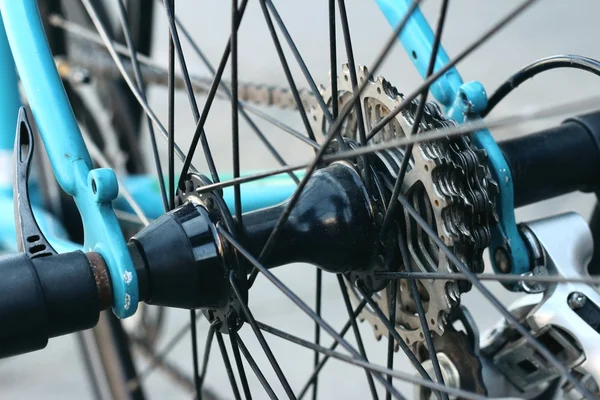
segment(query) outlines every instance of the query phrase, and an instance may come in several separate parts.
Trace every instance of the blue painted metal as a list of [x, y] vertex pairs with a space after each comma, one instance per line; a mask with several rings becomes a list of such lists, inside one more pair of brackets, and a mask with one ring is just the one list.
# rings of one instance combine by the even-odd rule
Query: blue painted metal
[[[247, 212], [271, 206], [284, 201], [290, 197], [298, 186], [287, 174], [283, 174], [256, 181], [251, 182], [241, 185], [242, 212]], [[234, 211], [234, 191], [232, 187], [224, 188], [223, 195], [227, 205], [232, 212]], [[304, 172], [295, 174], [301, 179], [304, 175]]]
[[[5, 32], [4, 24], [0, 13], [0, 150], [8, 150], [12, 152], [14, 145], [14, 135], [19, 107], [21, 106], [18, 88], [18, 81], [15, 66]], [[0, 174], [4, 172], [0, 171]]]
[[[511, 172], [507, 162], [488, 129], [476, 131], [471, 136], [472, 144], [486, 151], [492, 174], [499, 187], [499, 196], [496, 207], [499, 223], [491, 232], [490, 255], [493, 255], [498, 247], [504, 247], [508, 252], [511, 258], [512, 274], [521, 274], [530, 270], [530, 263], [527, 249], [518, 231], [514, 211], [514, 192]], [[463, 84], [459, 89], [458, 94], [453, 105], [449, 110], [449, 117], [458, 122], [479, 119], [478, 114], [487, 107], [487, 95], [481, 83], [473, 81]], [[495, 271], [499, 272], [493, 256], [491, 256], [491, 262]], [[511, 283], [504, 286], [516, 290], [520, 287]]]
[[104, 170], [92, 170], [93, 166], [56, 68], [45, 36], [35, 0], [0, 0], [0, 8], [4, 21], [5, 29], [17, 69], [56, 177], [62, 188], [74, 198], [83, 221], [85, 234], [84, 251], [97, 251], [104, 257], [110, 272], [113, 289], [113, 312], [121, 319], [134, 314], [138, 303], [138, 292], [137, 277], [117, 220], [112, 209], [111, 200], [116, 196], [118, 186], [113, 172]]
[[[472, 142], [478, 147], [484, 149], [487, 153], [493, 177], [498, 183], [500, 191], [497, 201], [498, 224], [492, 231], [490, 254], [494, 254], [496, 248], [503, 246], [508, 250], [512, 266], [512, 273], [521, 274], [531, 269], [525, 245], [518, 232], [514, 211], [514, 193], [511, 172], [497, 144], [488, 130], [484, 129], [471, 134]], [[469, 120], [479, 119], [478, 115], [487, 105], [487, 95], [482, 85], [478, 82], [469, 82], [464, 84], [457, 70], [453, 66], [430, 86], [430, 91], [439, 102], [445, 106], [448, 116], [460, 123]], [[418, 7], [412, 15], [399, 38], [409, 57], [420, 74], [425, 77], [433, 47], [434, 33]], [[395, 27], [402, 20], [413, 0], [375, 0], [390, 24]], [[438, 70], [449, 62], [449, 57], [440, 45], [435, 63], [434, 71]], [[493, 268], [498, 271], [493, 257], [491, 257]]]
[[[434, 33], [418, 6], [409, 19], [399, 38], [404, 48], [420, 75], [425, 79], [433, 47]], [[457, 91], [463, 82], [457, 70], [453, 66], [430, 86], [430, 90], [436, 100], [446, 107], [451, 107]], [[413, 0], [375, 0], [378, 6], [392, 27], [396, 27], [406, 14]], [[450, 61], [444, 49], [440, 46], [434, 68], [434, 72], [439, 70]]]

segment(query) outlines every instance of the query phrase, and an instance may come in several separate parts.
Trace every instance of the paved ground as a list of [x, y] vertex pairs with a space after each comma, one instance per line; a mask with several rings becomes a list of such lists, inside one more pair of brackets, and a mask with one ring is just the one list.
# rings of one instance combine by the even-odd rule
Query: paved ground
[[[478, 78], [491, 90], [518, 68], [537, 58], [560, 53], [576, 53], [600, 59], [600, 48], [597, 44], [597, 20], [600, 4], [594, 0], [571, 2], [556, 0], [543, 0], [460, 65], [464, 78]], [[44, 351], [0, 362], [0, 399], [79, 399], [91, 396], [73, 338], [54, 339]], [[326, 2], [312, 1], [277, 1], [280, 11], [317, 81], [325, 82], [327, 78]], [[598, 93], [600, 81], [580, 72], [550, 72], [526, 85], [498, 107], [496, 114], [501, 115]], [[283, 84], [285, 79], [274, 52], [257, 3], [253, 1], [249, 6], [240, 34], [240, 79]], [[451, 3], [444, 40], [448, 54], [454, 55], [519, 2], [513, 0], [500, 2], [456, 0]], [[264, 279], [259, 279], [250, 300], [257, 318], [306, 338], [311, 338], [313, 324]], [[391, 30], [373, 3], [354, 1], [347, 1], [357, 63], [368, 65]], [[191, 6], [195, 1], [177, 1], [179, 10], [188, 10], [180, 16], [192, 30], [211, 60], [216, 63], [225, 44], [230, 16], [220, 7], [213, 6], [206, 10]], [[324, 398], [363, 398], [369, 395], [362, 371], [332, 361], [321, 376], [320, 393]], [[224, 171], [230, 169], [229, 104], [220, 102], [215, 105], [206, 129], [218, 163]], [[293, 388], [298, 389], [310, 374], [312, 354], [273, 338], [270, 343]], [[547, 202], [536, 207], [519, 210], [518, 218], [527, 219], [572, 209], [589, 214], [591, 197], [573, 195]], [[383, 68], [383, 74], [400, 89], [408, 93], [420, 81], [399, 47]], [[312, 302], [314, 268], [306, 264], [280, 268], [277, 275], [308, 301]], [[247, 169], [269, 168], [275, 165], [246, 126], [242, 124], [243, 167]], [[324, 286], [324, 314], [334, 327], [340, 327], [346, 320], [335, 279], [326, 276]], [[289, 162], [306, 160], [310, 151], [266, 125], [265, 131]], [[497, 315], [477, 293], [465, 295], [465, 301], [484, 329], [496, 321]], [[194, 125], [185, 95], [177, 97], [177, 133], [184, 148]], [[149, 378], [151, 398], [190, 398], [158, 373]], [[206, 385], [232, 399], [224, 368], [217, 361], [211, 366]], [[372, 360], [384, 364], [385, 340], [376, 344], [369, 326], [362, 324], [361, 330]], [[175, 349], [170, 359], [187, 371], [191, 371], [189, 339]], [[157, 18], [160, 29], [157, 34], [155, 57], [166, 61], [166, 29], [162, 15]], [[187, 322], [187, 312], [175, 311], [168, 314], [166, 337]], [[244, 327], [242, 336], [260, 365], [267, 366], [251, 331]], [[156, 88], [151, 94], [151, 101], [160, 118], [166, 116], [165, 91]], [[289, 113], [272, 110], [273, 114], [291, 124], [299, 126], [297, 117]], [[508, 137], [531, 131], [533, 126], [498, 132], [499, 137]], [[435, 20], [437, 1], [429, 1], [425, 7], [426, 14]], [[188, 50], [190, 66], [194, 72], [205, 72]], [[202, 347], [207, 326], [199, 323], [199, 340]], [[508, 301], [512, 297], [494, 285], [493, 290]], [[254, 393], [261, 393], [259, 383], [253, 379], [251, 384]], [[395, 365], [406, 365], [406, 359], [399, 354]], [[274, 375], [265, 368], [266, 376], [275, 383]], [[339, 59], [343, 60], [343, 49], [340, 45]], [[274, 383], [276, 392], [282, 393], [280, 387]], [[297, 73], [297, 82], [304, 82]]]

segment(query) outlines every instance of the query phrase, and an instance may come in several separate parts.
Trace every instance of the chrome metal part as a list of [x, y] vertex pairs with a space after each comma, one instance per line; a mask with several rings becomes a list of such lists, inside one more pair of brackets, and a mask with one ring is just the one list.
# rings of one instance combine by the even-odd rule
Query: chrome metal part
[[[514, 384], [521, 390], [525, 392], [531, 391], [560, 377], [559, 371], [555, 368], [539, 354], [526, 338], [520, 338], [506, 346], [500, 351], [494, 355], [494, 365]], [[574, 367], [582, 361], [582, 353], [571, 340], [568, 335], [553, 327], [549, 327], [536, 333], [537, 339], [546, 345], [567, 367]]]
[[[585, 386], [591, 393], [600, 394], [600, 389], [598, 385], [591, 375], [585, 375], [581, 377], [581, 381]], [[584, 400], [584, 397], [575, 388], [571, 387], [567, 387], [563, 389], [564, 400]]]
[[[569, 367], [575, 375], [579, 375], [593, 393], [600, 394], [597, 384], [600, 380], [600, 351], [597, 344], [600, 339], [599, 321], [600, 317], [600, 295], [594, 286], [583, 283], [562, 282], [547, 284], [542, 293], [524, 296], [510, 307], [511, 312], [565, 365]], [[573, 212], [526, 223], [522, 227], [523, 235], [530, 246], [531, 255], [537, 254], [534, 259], [546, 261], [543, 266], [538, 264], [537, 268], [543, 269], [545, 274], [570, 278], [584, 279], [589, 276], [587, 267], [593, 252], [593, 242], [591, 232], [584, 218]], [[531, 398], [540, 394], [560, 378], [560, 373], [549, 363], [523, 338], [503, 320], [481, 340], [482, 354], [503, 376], [521, 391], [524, 398]], [[564, 393], [571, 398], [581, 398], [569, 387], [563, 387]]]
[[[523, 224], [518, 227], [522, 237], [528, 248], [532, 270], [521, 275], [524, 276], [547, 276], [548, 272], [545, 266], [545, 254], [543, 248], [531, 230], [525, 225]], [[520, 281], [518, 285], [523, 292], [531, 294], [544, 292], [548, 286], [547, 284], [540, 282], [530, 282]], [[502, 264], [496, 260], [496, 266], [502, 270]], [[503, 247], [499, 247], [495, 252], [505, 251]]]
[[[461, 388], [460, 374], [456, 366], [448, 357], [445, 353], [438, 352], [437, 356], [445, 385], [451, 388]], [[424, 400], [435, 399], [437, 398], [430, 389], [419, 386], [415, 386], [414, 393], [414, 399]], [[423, 368], [430, 376], [434, 376], [433, 364], [431, 360], [427, 360], [422, 363]], [[450, 398], [454, 399], [457, 397], [452, 397]]]
[[[374, 126], [377, 121], [402, 101], [402, 95], [388, 82], [381, 77], [369, 80], [369, 71], [364, 67], [360, 67], [358, 74], [359, 82], [370, 80], [363, 92], [361, 99], [364, 120], [367, 128]], [[419, 319], [414, 310], [414, 301], [411, 300], [408, 285], [403, 281], [399, 286], [398, 295], [399, 299], [396, 322], [397, 329], [403, 339], [410, 344], [416, 344], [423, 340], [423, 334]], [[451, 308], [451, 299], [445, 295], [446, 280], [423, 282], [424, 290], [428, 293], [442, 293], [442, 296], [430, 296], [424, 293], [424, 305], [427, 311], [427, 319], [430, 323], [430, 329], [440, 334], [443, 332], [443, 313]], [[434, 162], [425, 159], [420, 152], [413, 152], [403, 185], [403, 192], [407, 192], [419, 182], [419, 190], [414, 192], [416, 196], [427, 197], [426, 191], [436, 195], [430, 173], [424, 171], [434, 167]], [[341, 108], [352, 98], [352, 90], [349, 67], [343, 64], [341, 76], [337, 77], [338, 91], [337, 98], [332, 94], [330, 88], [322, 88], [322, 94], [326, 103], [330, 105], [332, 101], [338, 101]], [[412, 126], [406, 113], [401, 113], [373, 139], [373, 143], [410, 136]], [[359, 317], [370, 322], [377, 338], [388, 333], [386, 328], [381, 324], [377, 315], [366, 307]], [[343, 136], [354, 140], [358, 140], [357, 116], [351, 113], [341, 132]], [[327, 129], [325, 118], [321, 110], [315, 106], [311, 109], [313, 116], [313, 129], [317, 132], [325, 133]], [[382, 159], [388, 170], [397, 172], [404, 153], [398, 156], [391, 155]], [[376, 295], [377, 303], [385, 313], [389, 312], [388, 290], [383, 290]], [[426, 248], [422, 237], [416, 238], [408, 244], [414, 260], [420, 260], [413, 254]], [[450, 272], [449, 264], [443, 256], [436, 266], [439, 271]], [[434, 260], [439, 258], [436, 251], [434, 256], [428, 255], [425, 260], [436, 265]], [[426, 271], [430, 267], [416, 262], [413, 268]], [[443, 229], [439, 213], [434, 219], [438, 229]], [[440, 196], [437, 200], [438, 204], [445, 201]], [[428, 198], [428, 206], [431, 211], [431, 202]], [[429, 247], [427, 251], [433, 250]]]
[[[480, 271], [483, 265], [480, 255], [489, 242], [489, 223], [493, 210], [492, 193], [488, 189], [495, 186], [485, 166], [485, 153], [471, 147], [466, 137], [456, 140], [442, 140], [430, 143], [422, 143], [413, 148], [401, 191], [406, 195], [445, 242], [475, 271]], [[459, 301], [461, 292], [468, 290], [468, 286], [455, 281], [441, 280], [423, 280], [418, 283], [430, 330], [440, 335], [444, 332], [445, 317]], [[367, 82], [361, 97], [363, 116], [367, 130], [373, 127], [386, 115], [403, 101], [403, 95], [391, 84], [381, 76], [372, 78], [366, 67], [360, 67], [357, 76], [360, 83]], [[414, 271], [454, 272], [453, 267], [445, 256], [407, 213], [397, 218], [404, 231]], [[409, 345], [418, 344], [424, 340], [424, 335], [409, 288], [406, 281], [398, 281], [398, 307], [396, 311], [396, 326], [399, 333]], [[414, 102], [374, 136], [370, 143], [377, 143], [411, 135], [418, 103]], [[321, 94], [329, 107], [336, 100], [341, 108], [352, 98], [350, 72], [347, 65], [343, 65], [341, 75], [337, 77], [338, 93], [335, 97], [330, 88], [322, 87]], [[380, 171], [390, 181], [395, 180], [405, 154], [402, 148], [377, 153], [375, 163], [381, 166]], [[438, 106], [434, 103], [427, 103], [419, 131], [440, 128], [452, 125], [452, 121], [444, 119]], [[315, 132], [326, 133], [328, 126], [322, 110], [316, 105], [311, 108], [313, 128]], [[341, 130], [343, 136], [358, 142], [357, 116], [352, 112]], [[361, 315], [362, 319], [370, 322], [378, 339], [387, 333], [386, 329], [372, 311], [365, 309]], [[384, 312], [388, 313], [388, 291], [383, 290], [374, 297]]]
[[[479, 355], [479, 350], [478, 346], [479, 338], [476, 327], [472, 322], [469, 314], [462, 306], [457, 312], [453, 313], [452, 318], [459, 317], [455, 320], [461, 322], [466, 332], [456, 329], [453, 323], [449, 323], [446, 327], [443, 336], [434, 335], [433, 340], [437, 354], [444, 354], [447, 359], [451, 361], [460, 379], [460, 388], [467, 391], [483, 395], [487, 395], [488, 393], [484, 383], [482, 365]], [[419, 356], [421, 360], [426, 361], [430, 358], [426, 347], [422, 345], [419, 349]]]
[[494, 253], [494, 260], [497, 266], [502, 273], [509, 273], [511, 270], [511, 264], [510, 259], [507, 252], [505, 248], [499, 246]]
[[[546, 283], [540, 282], [532, 282], [520, 281], [519, 286], [523, 292], [531, 294], [540, 293], [544, 292], [548, 286]], [[531, 271], [520, 275], [522, 276], [533, 277], [548, 276], [547, 269], [543, 266], [537, 266]]]
[[[573, 366], [575, 370], [586, 375], [590, 375], [596, 382], [600, 382], [600, 349], [598, 345], [600, 338], [600, 333], [593, 325], [593, 321], [587, 320], [576, 310], [588, 304], [597, 308], [600, 306], [600, 294], [595, 287], [582, 283], [560, 283], [549, 287], [544, 294], [544, 298], [529, 314], [526, 320], [533, 332], [541, 332], [547, 325], [565, 332], [574, 342], [570, 345], [577, 348], [583, 355]], [[593, 241], [590, 229], [584, 218], [575, 213], [568, 213], [529, 223], [529, 227], [545, 250], [548, 272], [552, 275], [557, 275], [569, 278], [584, 278], [589, 275], [587, 267], [593, 253]]]
[[583, 294], [579, 292], [574, 292], [572, 293], [571, 293], [568, 299], [568, 303], [571, 308], [571, 309], [576, 310], [581, 308], [585, 305], [587, 301], [587, 297]]

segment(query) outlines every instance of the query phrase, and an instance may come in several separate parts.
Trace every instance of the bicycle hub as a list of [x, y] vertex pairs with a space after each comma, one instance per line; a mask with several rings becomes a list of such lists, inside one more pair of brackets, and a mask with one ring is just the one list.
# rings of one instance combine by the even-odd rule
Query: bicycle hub
[[[251, 271], [250, 267], [218, 233], [217, 226], [226, 227], [225, 216], [219, 211], [215, 197], [211, 198], [197, 193], [197, 187], [188, 185], [186, 193], [180, 193], [181, 206], [159, 218], [132, 238], [129, 245], [140, 281], [140, 298], [150, 304], [184, 308], [210, 309], [212, 318], [221, 309], [236, 308], [229, 281], [234, 275], [238, 286], [247, 296], [246, 275]], [[378, 211], [359, 174], [351, 164], [339, 162], [319, 170], [310, 178], [287, 219], [280, 227], [276, 246], [261, 257], [260, 262], [269, 268], [297, 262], [309, 263], [331, 273], [345, 273], [352, 280], [361, 279], [374, 291], [386, 283], [371, 278], [373, 269], [384, 269], [389, 263], [389, 258], [374, 250], [382, 246], [376, 216]], [[237, 238], [257, 259], [290, 200], [277, 205], [242, 215], [244, 231], [235, 233]], [[233, 224], [237, 227], [237, 221], [232, 217]]]

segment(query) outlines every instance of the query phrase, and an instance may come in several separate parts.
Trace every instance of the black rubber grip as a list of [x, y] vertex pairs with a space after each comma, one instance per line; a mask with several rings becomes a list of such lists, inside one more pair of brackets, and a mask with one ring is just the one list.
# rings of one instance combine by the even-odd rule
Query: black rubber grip
[[559, 126], [522, 137], [498, 143], [511, 169], [515, 195], [515, 207], [523, 206], [575, 191], [596, 192], [600, 186], [600, 111], [568, 119]]
[[24, 353], [45, 348], [49, 338], [91, 328], [96, 325], [101, 307], [96, 284], [90, 264], [85, 254], [81, 252], [68, 253], [32, 259], [21, 253], [0, 257], [0, 358]]

